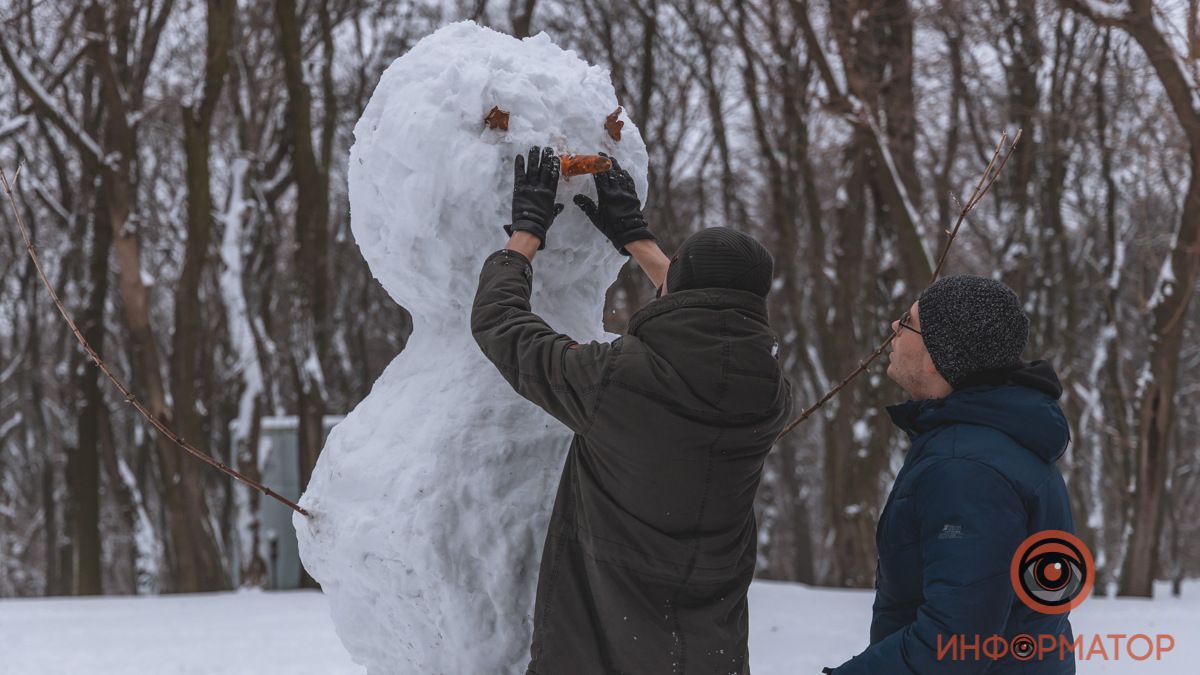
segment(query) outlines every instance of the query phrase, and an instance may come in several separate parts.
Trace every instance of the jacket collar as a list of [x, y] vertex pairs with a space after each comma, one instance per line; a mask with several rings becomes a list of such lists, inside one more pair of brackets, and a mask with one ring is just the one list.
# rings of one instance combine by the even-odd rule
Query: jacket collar
[[894, 425], [911, 437], [918, 435], [927, 429], [919, 422], [922, 415], [926, 410], [944, 405], [946, 399], [930, 399], [926, 400], [910, 400], [902, 403], [889, 406], [886, 409]]
[[911, 401], [888, 407], [888, 412], [893, 422], [913, 440], [937, 428], [960, 424], [988, 427], [1004, 433], [1044, 461], [1051, 464], [1063, 455], [1070, 440], [1070, 427], [1057, 401], [1060, 389], [1051, 369], [1046, 377], [1011, 378], [1000, 384], [981, 384], [954, 391], [946, 398], [918, 401]]
[[717, 288], [707, 288], [673, 292], [669, 292], [665, 297], [652, 301], [634, 314], [630, 319], [628, 333], [636, 335], [640, 327], [648, 321], [669, 312], [684, 308], [735, 309], [745, 312], [767, 324], [768, 316], [765, 299], [748, 291]]
[[1057, 402], [1063, 390], [1057, 375], [1051, 365], [1042, 359], [1031, 362], [1020, 361], [1007, 367], [972, 374], [959, 383], [947, 397], [941, 399], [911, 400], [888, 407], [887, 412], [896, 426], [910, 435], [919, 434], [946, 421], [940, 419], [936, 412], [948, 404], [955, 405], [970, 396], [985, 395], [996, 388], [1014, 385], [1038, 392]]

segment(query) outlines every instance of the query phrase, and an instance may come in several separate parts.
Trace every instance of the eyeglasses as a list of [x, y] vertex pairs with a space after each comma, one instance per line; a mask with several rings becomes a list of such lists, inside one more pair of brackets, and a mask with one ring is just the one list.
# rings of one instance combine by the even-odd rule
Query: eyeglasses
[[922, 332], [911, 325], [911, 316], [909, 312], [906, 312], [904, 316], [899, 320], [898, 324], [900, 328], [910, 330], [918, 335], [922, 335]]

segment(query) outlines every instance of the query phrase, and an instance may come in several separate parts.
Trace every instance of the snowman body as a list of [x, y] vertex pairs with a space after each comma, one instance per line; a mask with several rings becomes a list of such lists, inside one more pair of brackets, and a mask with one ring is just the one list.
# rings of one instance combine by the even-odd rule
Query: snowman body
[[[327, 594], [337, 632], [353, 658], [372, 674], [477, 675], [523, 673], [528, 657], [536, 576], [556, 484], [571, 440], [570, 430], [516, 394], [483, 356], [469, 331], [471, 305], [483, 260], [507, 239], [500, 226], [510, 220], [514, 156], [533, 145], [552, 146], [561, 153], [611, 153], [630, 171], [641, 194], [645, 194], [647, 155], [638, 131], [626, 120], [619, 143], [608, 135], [603, 122], [618, 105], [607, 70], [592, 66], [540, 35], [521, 41], [466, 22], [449, 25], [422, 40], [386, 70], [355, 130], [349, 173], [352, 232], [376, 279], [413, 316], [414, 332], [405, 348], [384, 371], [368, 395], [331, 433], [300, 503], [314, 515], [294, 517], [303, 563]], [[574, 193], [595, 193], [589, 176], [561, 181], [557, 199], [568, 206], [550, 229], [548, 247], [536, 258], [532, 307], [554, 328], [580, 341], [606, 338], [602, 326], [604, 295], [624, 260], [571, 203]], [[509, 113], [508, 130], [492, 129], [482, 121], [495, 106]]]

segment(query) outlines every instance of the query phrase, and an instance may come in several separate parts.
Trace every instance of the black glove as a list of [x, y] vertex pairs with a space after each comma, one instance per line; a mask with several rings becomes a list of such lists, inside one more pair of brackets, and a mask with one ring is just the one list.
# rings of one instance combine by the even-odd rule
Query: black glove
[[630, 255], [624, 245], [640, 240], [655, 240], [656, 238], [647, 227], [633, 181], [629, 173], [621, 168], [616, 159], [609, 157], [613, 165], [609, 171], [594, 175], [599, 205], [583, 194], [575, 195], [574, 202], [600, 231], [609, 239], [621, 254]]
[[565, 208], [562, 203], [555, 203], [556, 192], [560, 173], [560, 159], [549, 146], [543, 150], [534, 145], [529, 151], [527, 165], [524, 157], [517, 155], [515, 159], [515, 173], [512, 206], [512, 224], [503, 226], [505, 231], [510, 237], [514, 231], [526, 231], [538, 237], [542, 242], [538, 250], [544, 249], [547, 232], [556, 216]]

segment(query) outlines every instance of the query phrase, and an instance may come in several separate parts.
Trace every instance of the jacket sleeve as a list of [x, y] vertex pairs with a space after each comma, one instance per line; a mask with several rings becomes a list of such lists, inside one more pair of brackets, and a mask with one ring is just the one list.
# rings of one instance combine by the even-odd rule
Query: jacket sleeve
[[531, 263], [519, 252], [503, 250], [490, 255], [483, 265], [471, 315], [471, 327], [474, 338], [484, 354], [517, 392], [578, 433], [584, 433], [590, 424], [595, 401], [612, 349], [612, 345], [597, 342], [578, 344], [568, 336], [556, 332], [531, 310], [530, 301], [533, 273]]
[[[834, 671], [838, 675], [918, 675], [932, 673], [965, 674], [983, 673], [993, 662], [983, 651], [984, 640], [993, 635], [1003, 636], [1015, 595], [1009, 573], [1012, 557], [1026, 536], [1026, 518], [1023, 502], [1007, 480], [992, 468], [973, 460], [945, 459], [925, 471], [915, 492], [923, 571], [923, 603], [919, 608], [915, 622], [879, 641]], [[955, 652], [947, 650], [938, 658], [939, 636], [944, 647], [954, 635], [971, 646], [978, 635], [980, 649]]]

